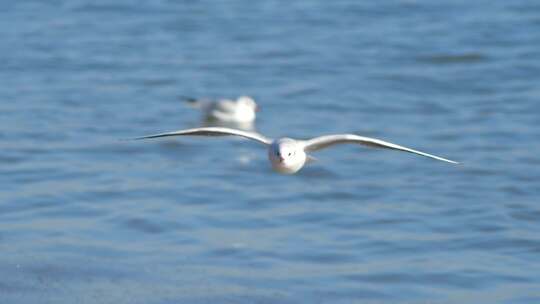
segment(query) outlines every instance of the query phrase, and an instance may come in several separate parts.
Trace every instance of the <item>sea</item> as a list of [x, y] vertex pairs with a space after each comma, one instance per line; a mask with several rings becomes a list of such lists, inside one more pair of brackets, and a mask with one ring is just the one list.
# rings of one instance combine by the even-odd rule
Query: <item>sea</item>
[[[173, 304], [411, 303], [433, 304], [466, 303], [540, 303], [540, 2], [531, 0], [433, 1], [429, 0], [335, 1], [146, 0], [28, 0], [0, 2], [0, 303], [126, 303]], [[236, 137], [180, 137], [134, 141], [132, 137], [202, 126], [202, 112], [187, 105], [183, 98], [234, 99], [242, 95], [252, 96], [260, 107], [253, 130], [272, 138], [287, 137], [306, 139], [325, 134], [350, 133], [381, 139], [461, 162], [458, 166], [411, 154], [359, 145], [339, 145], [313, 153], [317, 160], [294, 175], [281, 175], [271, 170], [264, 146]]]

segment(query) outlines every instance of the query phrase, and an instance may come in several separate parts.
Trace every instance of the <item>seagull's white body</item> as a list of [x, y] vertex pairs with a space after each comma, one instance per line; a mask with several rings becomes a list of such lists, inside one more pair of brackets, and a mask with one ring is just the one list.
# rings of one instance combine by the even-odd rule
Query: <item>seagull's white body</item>
[[302, 143], [290, 138], [281, 138], [271, 142], [268, 148], [268, 157], [273, 169], [279, 173], [288, 174], [293, 174], [300, 170], [305, 164], [307, 160], [307, 155], [303, 148]]
[[251, 96], [241, 96], [236, 100], [223, 99], [214, 101], [200, 100], [189, 98], [185, 99], [193, 105], [193, 106], [202, 110], [203, 115], [206, 120], [215, 121], [225, 123], [252, 123], [256, 117], [257, 105]]
[[135, 139], [144, 139], [175, 136], [195, 135], [202, 136], [223, 136], [232, 135], [247, 138], [263, 144], [267, 149], [269, 160], [273, 169], [278, 172], [284, 174], [293, 174], [299, 171], [306, 163], [309, 158], [308, 153], [322, 149], [336, 144], [351, 143], [402, 151], [420, 155], [442, 161], [457, 164], [457, 162], [440, 157], [415, 150], [391, 143], [382, 140], [350, 134], [343, 134], [329, 135], [317, 137], [307, 140], [297, 140], [289, 138], [270, 139], [258, 133], [219, 127], [204, 127], [170, 132], [140, 137]]

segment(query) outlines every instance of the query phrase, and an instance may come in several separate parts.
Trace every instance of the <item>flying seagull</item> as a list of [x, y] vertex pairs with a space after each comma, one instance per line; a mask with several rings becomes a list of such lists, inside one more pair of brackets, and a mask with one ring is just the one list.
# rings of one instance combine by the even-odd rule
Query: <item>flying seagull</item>
[[220, 127], [202, 127], [175, 131], [151, 135], [135, 138], [136, 140], [176, 136], [184, 136], [188, 135], [197, 136], [238, 136], [253, 140], [263, 145], [267, 148], [268, 157], [272, 167], [276, 171], [283, 174], [293, 174], [299, 171], [311, 157], [308, 153], [329, 147], [338, 144], [358, 144], [373, 147], [397, 150], [416, 154], [442, 161], [454, 164], [459, 164], [457, 162], [395, 144], [378, 139], [360, 136], [353, 134], [342, 134], [326, 135], [306, 140], [297, 140], [289, 138], [270, 139], [258, 133]]

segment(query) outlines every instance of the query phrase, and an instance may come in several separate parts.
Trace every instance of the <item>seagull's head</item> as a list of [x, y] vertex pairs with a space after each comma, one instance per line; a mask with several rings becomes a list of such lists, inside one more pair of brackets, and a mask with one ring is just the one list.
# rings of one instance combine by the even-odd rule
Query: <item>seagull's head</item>
[[248, 96], [240, 96], [237, 100], [237, 104], [243, 106], [244, 106], [254, 111], [258, 111], [258, 106], [253, 98]]
[[269, 151], [269, 159], [272, 165], [272, 168], [278, 172], [286, 174], [292, 174], [300, 170], [304, 165], [306, 161], [306, 154], [304, 151], [303, 147], [299, 142], [289, 138], [283, 138], [274, 141], [270, 146]]

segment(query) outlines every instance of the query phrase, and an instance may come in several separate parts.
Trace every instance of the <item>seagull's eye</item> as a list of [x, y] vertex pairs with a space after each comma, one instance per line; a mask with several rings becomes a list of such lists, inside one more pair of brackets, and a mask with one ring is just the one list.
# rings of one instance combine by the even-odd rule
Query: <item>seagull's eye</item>
[[290, 152], [289, 151], [288, 156], [291, 156], [293, 154]]

